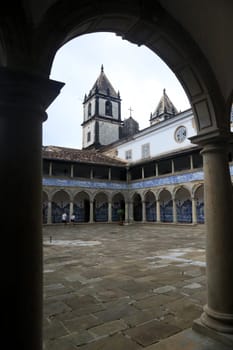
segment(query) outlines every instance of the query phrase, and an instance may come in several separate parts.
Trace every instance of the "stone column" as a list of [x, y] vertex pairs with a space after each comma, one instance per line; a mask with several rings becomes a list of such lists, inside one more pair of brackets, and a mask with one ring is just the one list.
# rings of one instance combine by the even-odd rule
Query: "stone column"
[[71, 164], [71, 168], [70, 177], [73, 178], [74, 176], [74, 166], [75, 165]]
[[171, 171], [173, 175], [175, 171], [174, 161], [172, 158], [171, 163]]
[[157, 222], [161, 222], [160, 206], [160, 200], [157, 200], [156, 203], [156, 218]]
[[90, 179], [93, 180], [93, 168], [91, 168], [90, 171]]
[[193, 166], [193, 157], [191, 153], [190, 158], [190, 168], [192, 171], [194, 167]]
[[142, 222], [146, 222], [146, 203], [143, 199], [142, 204]]
[[177, 223], [177, 214], [176, 201], [174, 197], [172, 201], [173, 203], [173, 223]]
[[197, 223], [197, 213], [196, 204], [196, 200], [194, 196], [192, 198], [192, 223], [195, 224]]
[[133, 202], [131, 201], [128, 202], [129, 208], [129, 221], [131, 224], [134, 220], [133, 215]]
[[4, 303], [7, 307], [7, 313], [13, 317], [9, 326], [13, 335], [18, 333], [17, 347], [26, 350], [42, 350], [42, 344], [42, 123], [47, 117], [45, 111], [58, 94], [63, 84], [45, 78], [11, 70], [4, 68], [0, 68], [0, 146], [1, 182], [2, 186], [1, 193], [5, 208], [13, 208], [4, 212], [5, 229], [2, 225], [2, 245], [9, 248], [10, 263], [5, 264], [1, 282], [4, 287]]
[[126, 168], [126, 180], [128, 184], [131, 179], [131, 175], [130, 172], [128, 165]]
[[233, 194], [228, 159], [228, 142], [230, 138], [229, 134], [221, 134], [217, 131], [211, 135], [202, 136], [191, 138], [191, 142], [200, 144], [203, 148], [201, 152], [203, 159], [204, 181], [205, 221], [206, 219], [206, 249], [207, 271], [207, 305], [204, 306], [204, 312], [202, 315], [201, 320], [204, 325], [218, 332], [229, 333], [233, 334], [233, 236], [233, 222], [232, 218], [233, 210]]
[[51, 224], [52, 222], [52, 203], [49, 199], [48, 203], [48, 207], [47, 220], [47, 224]]
[[125, 202], [125, 222], [128, 223], [129, 223], [129, 207], [128, 202]]
[[52, 176], [53, 174], [53, 166], [51, 160], [49, 163], [49, 176]]
[[94, 218], [93, 213], [93, 201], [90, 201], [90, 212], [89, 219], [89, 223], [93, 223], [94, 220], [92, 219]]
[[70, 201], [69, 212], [69, 222], [73, 213], [73, 209], [74, 205], [73, 206], [73, 201]]
[[111, 201], [109, 202], [108, 203], [108, 222], [111, 223], [112, 221], [112, 205]]

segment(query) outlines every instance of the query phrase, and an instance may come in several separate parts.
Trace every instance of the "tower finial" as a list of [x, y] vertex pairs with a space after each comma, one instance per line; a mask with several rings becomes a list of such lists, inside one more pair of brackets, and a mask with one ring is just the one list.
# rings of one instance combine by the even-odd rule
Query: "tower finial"
[[131, 107], [129, 108], [130, 114], [131, 119], [132, 117], [132, 113], [133, 109]]
[[163, 90], [163, 94], [165, 95], [166, 91], [165, 87]]
[[102, 63], [101, 68], [101, 73], [105, 72], [104, 71], [104, 68]]

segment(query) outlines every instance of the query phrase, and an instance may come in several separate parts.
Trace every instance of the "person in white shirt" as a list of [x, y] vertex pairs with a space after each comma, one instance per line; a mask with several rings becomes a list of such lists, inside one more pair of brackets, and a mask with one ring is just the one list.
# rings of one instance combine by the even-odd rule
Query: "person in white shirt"
[[74, 212], [71, 216], [71, 222], [74, 223], [75, 221], [75, 216]]
[[62, 223], [65, 223], [66, 225], [67, 221], [67, 214], [64, 212], [62, 215]]

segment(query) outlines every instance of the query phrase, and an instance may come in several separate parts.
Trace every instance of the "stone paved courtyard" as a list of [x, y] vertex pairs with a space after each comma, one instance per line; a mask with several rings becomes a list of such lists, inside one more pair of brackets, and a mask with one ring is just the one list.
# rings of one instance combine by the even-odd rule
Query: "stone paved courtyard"
[[187, 225], [147, 224], [128, 225], [122, 226], [115, 224], [78, 225], [62, 225], [44, 226], [44, 350], [71, 350], [75, 349], [88, 350], [134, 350], [143, 349], [152, 350], [154, 344], [191, 326], [193, 320], [199, 317], [206, 300], [205, 255], [205, 240], [204, 225], [191, 226]]

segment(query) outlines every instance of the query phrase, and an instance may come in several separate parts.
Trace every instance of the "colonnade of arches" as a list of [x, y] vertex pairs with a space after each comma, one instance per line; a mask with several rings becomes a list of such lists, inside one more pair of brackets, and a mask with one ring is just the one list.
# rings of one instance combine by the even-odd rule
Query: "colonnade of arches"
[[75, 213], [75, 222], [79, 223], [90, 222], [88, 223], [99, 222], [115, 222], [119, 221], [119, 209], [123, 210], [123, 219], [127, 222], [162, 222], [185, 223], [204, 223], [204, 205], [203, 184], [199, 184], [194, 186], [191, 190], [183, 186], [178, 187], [171, 189], [150, 190], [134, 192], [129, 196], [122, 192], [112, 193], [101, 191], [91, 193], [88, 191], [79, 191], [74, 194], [62, 188], [51, 193], [43, 190], [43, 224], [58, 223], [62, 221], [62, 213], [66, 212], [69, 220], [72, 214]]
[[57, 223], [61, 222], [61, 217], [63, 212], [67, 213], [69, 219], [74, 212], [76, 222], [111, 222], [118, 221], [118, 210], [122, 208], [125, 213], [125, 198], [123, 194], [119, 193], [110, 196], [109, 194], [102, 191], [93, 194], [85, 191], [81, 191], [72, 196], [67, 190], [61, 189], [50, 195], [45, 191], [43, 191], [43, 223]]

